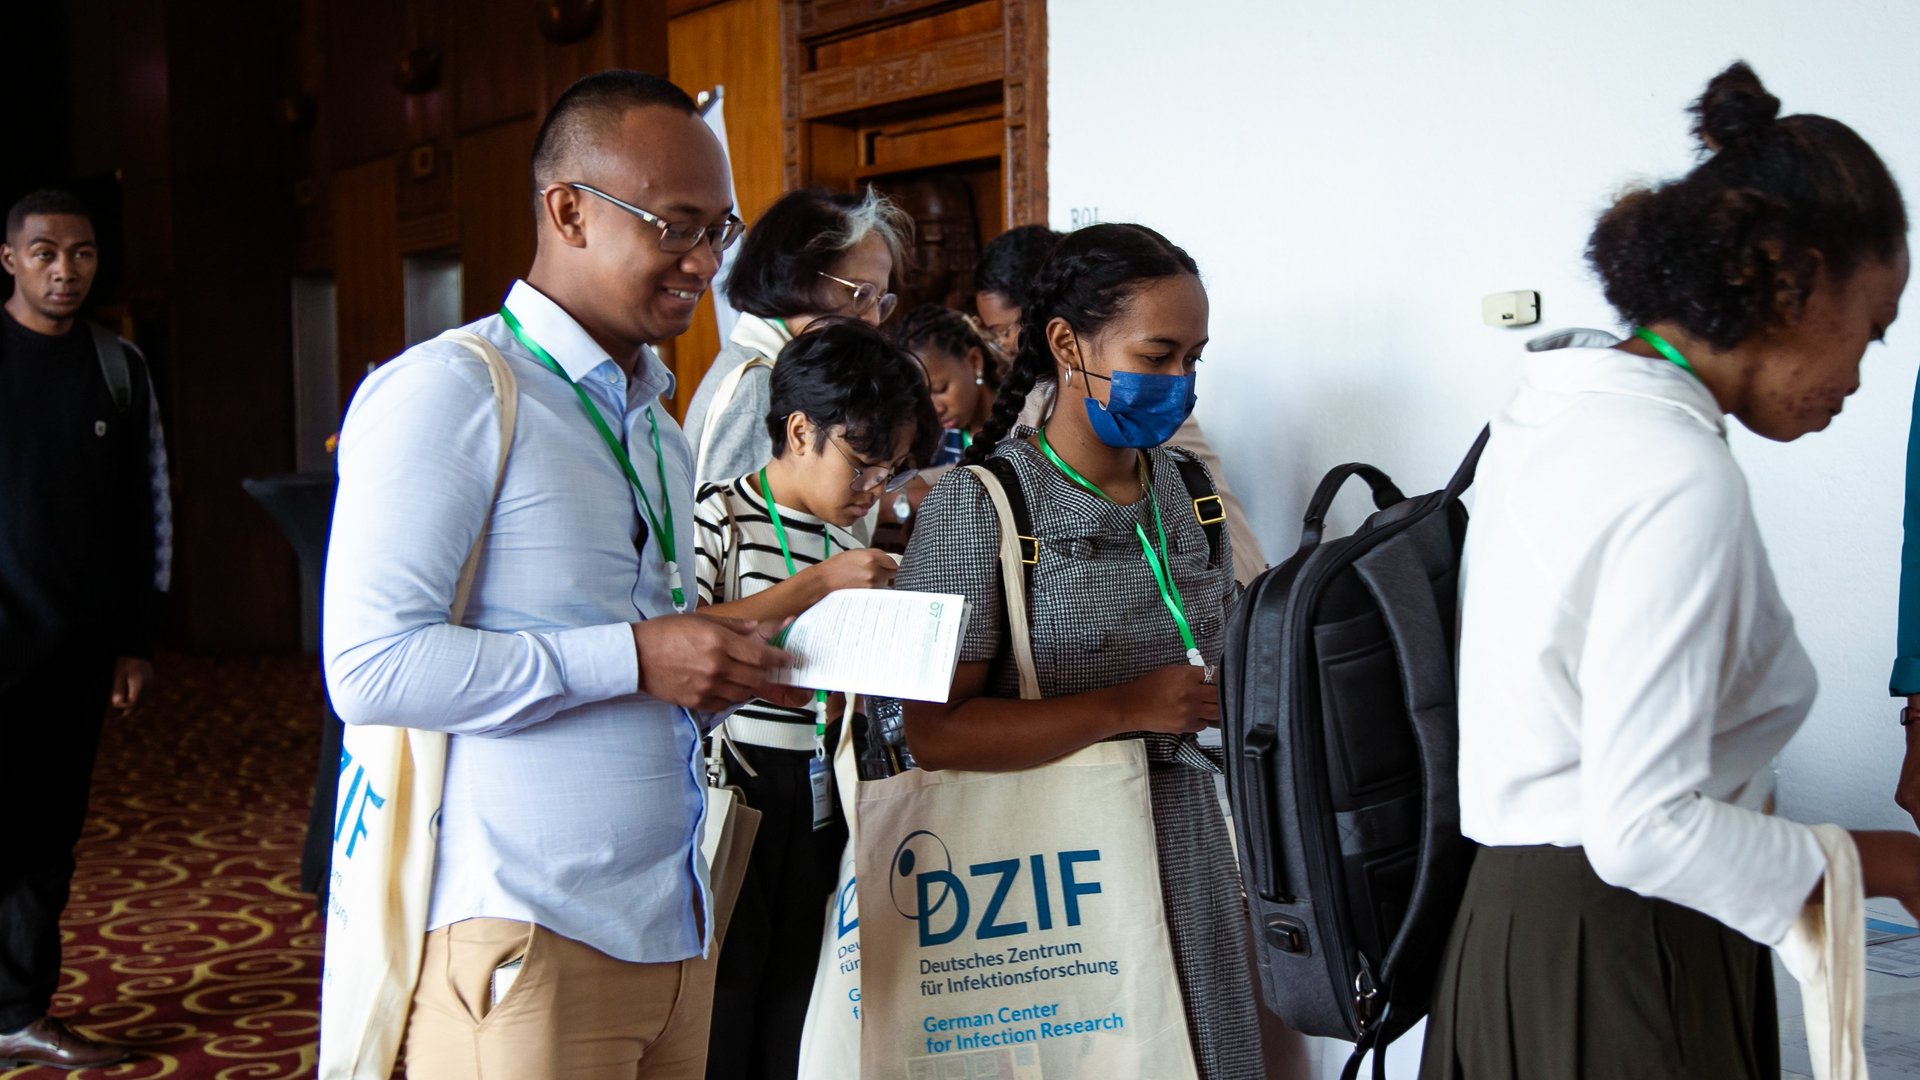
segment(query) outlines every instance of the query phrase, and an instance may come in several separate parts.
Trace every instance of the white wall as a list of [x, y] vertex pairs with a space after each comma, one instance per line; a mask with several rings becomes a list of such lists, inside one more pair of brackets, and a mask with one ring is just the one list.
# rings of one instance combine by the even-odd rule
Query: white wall
[[[1789, 111], [1823, 112], [1853, 125], [1883, 154], [1920, 212], [1920, 5], [1870, 0], [1622, 0], [1498, 5], [1452, 0], [1278, 2], [1274, 0], [1050, 0], [1049, 179], [1053, 225], [1069, 228], [1077, 211], [1096, 206], [1100, 221], [1144, 221], [1186, 247], [1200, 263], [1213, 304], [1212, 339], [1201, 374], [1199, 414], [1274, 561], [1293, 550], [1305, 498], [1323, 471], [1345, 459], [1379, 463], [1411, 492], [1437, 488], [1512, 386], [1527, 330], [1485, 328], [1478, 319], [1481, 294], [1524, 287], [1543, 293], [1543, 326], [1617, 327], [1581, 257], [1594, 218], [1627, 181], [1680, 174], [1693, 161], [1684, 107], [1729, 60], [1747, 58]], [[1777, 574], [1824, 681], [1820, 704], [1782, 762], [1782, 808], [1798, 819], [1911, 828], [1891, 801], [1902, 745], [1886, 683], [1892, 658], [1904, 457], [1920, 334], [1918, 313], [1867, 354], [1862, 389], [1830, 431], [1781, 447], [1737, 431], [1732, 443], [1747, 472]]]

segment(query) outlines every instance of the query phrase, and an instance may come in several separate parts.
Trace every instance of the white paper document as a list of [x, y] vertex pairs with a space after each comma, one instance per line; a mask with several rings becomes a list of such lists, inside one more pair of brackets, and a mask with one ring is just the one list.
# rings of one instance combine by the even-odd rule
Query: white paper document
[[1888, 938], [1875, 942], [1866, 949], [1866, 967], [1871, 971], [1906, 978], [1920, 978], [1920, 937], [1908, 936], [1901, 938]]
[[782, 647], [795, 658], [795, 665], [778, 677], [781, 683], [813, 689], [936, 702], [947, 701], [970, 608], [962, 595], [886, 590], [837, 590], [799, 616], [787, 631]]

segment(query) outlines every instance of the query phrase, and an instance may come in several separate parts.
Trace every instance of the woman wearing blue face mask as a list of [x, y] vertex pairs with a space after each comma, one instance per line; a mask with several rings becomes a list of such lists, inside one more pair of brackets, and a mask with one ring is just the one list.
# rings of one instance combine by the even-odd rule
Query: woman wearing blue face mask
[[[1040, 765], [1104, 739], [1145, 739], [1164, 900], [1196, 1060], [1206, 1080], [1263, 1076], [1245, 906], [1214, 780], [1218, 767], [1194, 737], [1219, 718], [1211, 671], [1222, 651], [1224, 618], [1235, 593], [1231, 545], [1204, 469], [1182, 451], [1162, 447], [1195, 405], [1197, 364], [1208, 337], [1208, 301], [1190, 256], [1141, 225], [1090, 226], [1065, 238], [1043, 269], [1022, 314], [1021, 346], [984, 430], [973, 439], [968, 461], [1010, 464], [1038, 541], [1038, 559], [1029, 570], [1029, 619], [1041, 700], [1020, 700], [1000, 582], [999, 539], [990, 498], [975, 473], [956, 469], [925, 499], [897, 583], [902, 588], [964, 594], [974, 607], [948, 703], [909, 703], [904, 718], [909, 749], [923, 768], [1013, 771]], [[1037, 430], [1012, 426], [1037, 382], [1058, 385], [1053, 408]]]

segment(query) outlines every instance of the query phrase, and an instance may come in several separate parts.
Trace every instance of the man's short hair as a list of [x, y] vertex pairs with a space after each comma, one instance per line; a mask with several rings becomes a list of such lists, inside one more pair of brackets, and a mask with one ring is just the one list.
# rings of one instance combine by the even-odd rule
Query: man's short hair
[[580, 179], [571, 173], [578, 159], [596, 145], [630, 109], [663, 105], [697, 117], [699, 108], [686, 92], [663, 77], [633, 70], [613, 69], [584, 76], [569, 86], [549, 110], [537, 134], [532, 159], [532, 185], [536, 206], [545, 188], [561, 180]]
[[12, 205], [7, 214], [5, 238], [10, 242], [24, 228], [27, 218], [36, 215], [75, 215], [86, 219], [92, 224], [92, 215], [84, 203], [76, 196], [69, 192], [53, 189], [41, 189], [23, 196]]

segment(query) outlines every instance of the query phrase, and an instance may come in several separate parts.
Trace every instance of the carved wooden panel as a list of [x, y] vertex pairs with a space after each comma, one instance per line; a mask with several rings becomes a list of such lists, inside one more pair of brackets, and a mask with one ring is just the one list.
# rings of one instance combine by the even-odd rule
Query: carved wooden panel
[[995, 103], [936, 115], [883, 124], [861, 131], [861, 164], [855, 176], [907, 171], [999, 157], [1003, 153], [1005, 137], [1001, 105]]
[[[1046, 0], [782, 0], [785, 124], [782, 153], [788, 187], [819, 183], [845, 188], [862, 179], [913, 169], [915, 162], [961, 174], [976, 191], [976, 212], [983, 231], [1046, 220]], [[958, 166], [965, 148], [985, 133], [996, 138], [991, 171]], [[998, 130], [966, 122], [983, 93], [998, 100]], [[870, 126], [882, 116], [888, 124], [923, 119], [932, 126], [874, 137]], [[999, 188], [992, 199], [979, 197], [986, 182]]]
[[800, 0], [780, 0], [783, 140], [783, 169], [786, 188], [790, 190], [805, 185], [812, 177], [808, 126], [799, 120], [800, 80], [806, 64], [807, 50], [800, 38]]
[[808, 71], [847, 66], [888, 57], [923, 51], [945, 40], [980, 33], [1001, 31], [1003, 23], [1000, 0], [974, 0], [961, 7], [917, 17], [908, 22], [869, 28], [852, 35], [810, 44]]
[[1006, 225], [1047, 224], [1047, 37], [1045, 0], [1005, 0], [1006, 75], [1004, 89], [1006, 140], [1004, 167]]
[[951, 4], [951, 0], [799, 0], [797, 30], [801, 37], [809, 39], [851, 29], [881, 20], [894, 19]]
[[1005, 45], [1001, 32], [991, 31], [944, 42], [926, 51], [809, 73], [800, 78], [800, 115], [804, 120], [834, 115], [869, 107], [978, 86], [999, 80], [1005, 68]]

